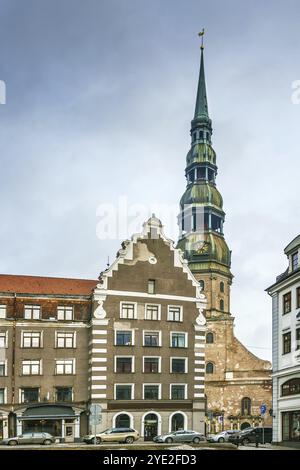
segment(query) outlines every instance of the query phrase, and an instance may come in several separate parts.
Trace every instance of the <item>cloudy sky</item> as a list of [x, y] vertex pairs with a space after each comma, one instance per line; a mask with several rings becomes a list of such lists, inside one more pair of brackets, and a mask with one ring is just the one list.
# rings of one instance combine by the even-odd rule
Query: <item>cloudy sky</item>
[[[300, 38], [299, 34], [300, 6], [299, 1], [256, 1], [144, 0], [0, 0], [0, 79], [6, 82], [6, 105], [0, 105], [1, 213], [0, 246], [0, 272], [9, 273], [95, 278], [119, 248], [118, 230], [113, 240], [99, 239], [99, 216], [107, 204], [129, 208], [130, 221], [136, 223], [135, 212], [156, 210], [164, 218], [166, 234], [177, 240], [175, 217], [179, 199], [185, 188], [184, 170], [186, 154], [189, 148], [189, 128], [194, 108], [199, 62], [199, 42], [196, 32], [206, 27], [205, 62], [210, 114], [213, 120], [215, 149], [217, 153], [219, 170], [217, 182], [224, 199], [226, 215], [225, 235], [232, 252], [232, 269], [235, 276], [232, 292], [232, 312], [236, 318], [236, 333], [241, 340], [260, 356], [270, 358], [271, 328], [271, 302], [264, 290], [287, 265], [282, 249], [300, 232], [299, 219], [300, 202], [299, 193], [299, 132], [300, 106], [292, 102], [292, 85], [300, 76]], [[112, 218], [113, 227], [118, 228], [118, 219]]]

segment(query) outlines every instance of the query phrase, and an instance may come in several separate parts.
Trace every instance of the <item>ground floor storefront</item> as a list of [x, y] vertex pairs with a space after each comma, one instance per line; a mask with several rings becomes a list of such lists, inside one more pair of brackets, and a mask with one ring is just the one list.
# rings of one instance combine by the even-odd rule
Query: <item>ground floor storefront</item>
[[300, 406], [298, 410], [286, 411], [281, 412], [282, 437], [282, 442], [285, 444], [291, 443], [292, 444], [298, 444], [300, 448]]
[[8, 424], [8, 419], [9, 413], [5, 410], [1, 410], [1, 407], [0, 409], [0, 440], [8, 437], [9, 433], [8, 432], [9, 427]]

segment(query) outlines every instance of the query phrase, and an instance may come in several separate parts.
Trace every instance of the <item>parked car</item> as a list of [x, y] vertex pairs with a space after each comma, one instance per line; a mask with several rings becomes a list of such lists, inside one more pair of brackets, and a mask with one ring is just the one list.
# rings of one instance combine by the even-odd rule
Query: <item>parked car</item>
[[185, 430], [179, 430], [181, 431], [172, 432], [162, 435], [157, 436], [153, 438], [153, 441], [156, 442], [172, 443], [175, 442], [189, 442], [198, 443], [201, 441], [205, 441], [206, 439], [204, 435], [195, 431]]
[[257, 441], [256, 437], [258, 434], [258, 442], [261, 443], [272, 443], [272, 427], [250, 427], [237, 434], [234, 434], [229, 437], [229, 441], [235, 444], [239, 444], [246, 445], [250, 443], [256, 443]]
[[48, 433], [38, 432], [34, 432], [32, 433], [25, 433], [21, 435], [14, 437], [3, 439], [1, 442], [2, 445], [6, 445], [13, 446], [27, 444], [40, 444], [49, 445], [55, 442], [55, 438], [50, 434]]
[[139, 434], [136, 430], [129, 428], [110, 428], [102, 432], [95, 434], [91, 434], [84, 436], [82, 440], [89, 444], [93, 444], [96, 442], [98, 445], [102, 442], [121, 442], [131, 444], [139, 438]]
[[207, 440], [210, 442], [220, 442], [218, 443], [228, 442], [231, 435], [236, 434], [240, 432], [239, 430], [226, 430], [217, 434], [208, 436]]

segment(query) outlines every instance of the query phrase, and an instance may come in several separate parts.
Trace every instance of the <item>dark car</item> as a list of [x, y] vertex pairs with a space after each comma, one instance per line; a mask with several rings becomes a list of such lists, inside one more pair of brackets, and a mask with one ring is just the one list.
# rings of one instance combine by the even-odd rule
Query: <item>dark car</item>
[[236, 444], [246, 445], [250, 443], [272, 443], [272, 427], [250, 427], [237, 434], [234, 434], [229, 437], [229, 442]]
[[29, 433], [22, 433], [24, 434], [18, 436], [5, 439], [2, 440], [0, 444], [12, 446], [27, 444], [40, 444], [49, 445], [55, 442], [55, 438], [50, 434], [49, 433], [37, 432]]

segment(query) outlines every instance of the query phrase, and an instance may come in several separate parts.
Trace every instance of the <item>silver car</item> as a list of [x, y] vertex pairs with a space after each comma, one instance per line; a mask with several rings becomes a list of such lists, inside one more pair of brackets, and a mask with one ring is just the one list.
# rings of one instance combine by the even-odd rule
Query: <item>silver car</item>
[[229, 440], [229, 438], [231, 435], [241, 432], [238, 430], [226, 430], [217, 434], [208, 436], [207, 440], [210, 442], [217, 442], [221, 443], [230, 441]]
[[27, 444], [40, 444], [49, 445], [55, 442], [55, 438], [50, 434], [49, 433], [37, 432], [31, 433], [33, 432], [29, 433], [25, 433], [21, 435], [14, 437], [3, 439], [1, 442], [2, 445], [6, 445], [13, 446]]
[[153, 441], [156, 442], [172, 443], [175, 442], [188, 442], [199, 443], [200, 441], [204, 441], [206, 440], [204, 435], [200, 433], [195, 431], [185, 430], [181, 430], [179, 431], [173, 432], [166, 434], [154, 437]]

